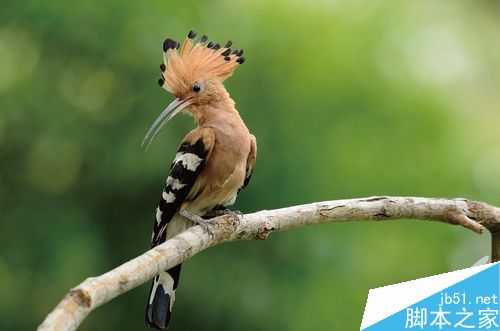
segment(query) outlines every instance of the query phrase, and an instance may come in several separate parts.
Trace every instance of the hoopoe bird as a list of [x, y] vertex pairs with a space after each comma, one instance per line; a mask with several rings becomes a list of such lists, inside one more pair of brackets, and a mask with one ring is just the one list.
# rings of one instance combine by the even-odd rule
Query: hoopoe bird
[[[153, 123], [143, 141], [143, 145], [149, 145], [165, 123], [182, 111], [194, 117], [196, 128], [189, 132], [182, 141], [171, 165], [156, 213], [151, 242], [152, 247], [158, 245], [196, 223], [207, 226], [207, 216], [228, 212], [225, 208], [235, 203], [238, 194], [249, 182], [255, 165], [257, 150], [256, 139], [249, 131], [235, 107], [235, 103], [222, 83], [244, 62], [243, 50], [231, 49], [232, 44], [229, 40], [223, 47], [211, 41], [204, 35], [197, 41], [195, 31], [190, 31], [182, 44], [168, 38], [163, 42], [164, 63], [160, 65], [162, 75], [158, 84], [176, 97]], [[161, 272], [154, 278], [146, 308], [145, 319], [148, 326], [161, 330], [166, 329], [169, 323], [175, 298], [175, 292], [179, 284], [181, 264], [168, 270]]]

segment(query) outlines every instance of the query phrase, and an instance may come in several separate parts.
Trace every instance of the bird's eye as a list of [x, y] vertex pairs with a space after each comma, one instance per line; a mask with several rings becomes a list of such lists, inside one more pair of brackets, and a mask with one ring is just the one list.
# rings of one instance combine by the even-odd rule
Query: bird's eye
[[193, 91], [197, 93], [201, 91], [201, 87], [199, 83], [197, 83], [197, 82], [193, 84], [192, 89]]

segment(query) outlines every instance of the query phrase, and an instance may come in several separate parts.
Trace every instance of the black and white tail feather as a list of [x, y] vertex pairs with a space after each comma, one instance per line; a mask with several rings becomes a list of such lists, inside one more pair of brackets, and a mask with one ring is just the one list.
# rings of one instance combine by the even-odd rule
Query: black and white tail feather
[[[170, 168], [169, 176], [167, 178], [164, 190], [156, 211], [156, 218], [153, 227], [151, 246], [154, 247], [164, 242], [169, 238], [183, 231], [190, 225], [189, 221], [179, 215], [178, 212], [183, 204], [187, 199], [197, 177], [203, 168], [207, 157], [207, 151], [201, 138], [194, 143], [185, 142], [179, 148], [175, 158]], [[175, 292], [178, 286], [181, 268], [181, 264], [177, 266], [165, 271], [160, 272], [154, 279], [151, 287], [149, 299], [146, 306], [145, 319], [148, 326], [156, 329], [163, 330], [167, 328], [171, 317], [172, 309], [175, 299]]]

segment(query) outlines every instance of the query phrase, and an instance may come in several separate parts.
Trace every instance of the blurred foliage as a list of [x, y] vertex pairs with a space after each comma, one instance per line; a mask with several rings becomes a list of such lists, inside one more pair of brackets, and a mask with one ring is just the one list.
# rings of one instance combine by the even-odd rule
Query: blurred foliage
[[[192, 120], [180, 117], [166, 127], [147, 154], [138, 147], [147, 127], [171, 98], [157, 86], [162, 42], [167, 35], [179, 40], [191, 27], [221, 42], [231, 38], [236, 46], [245, 48], [247, 61], [226, 84], [259, 144], [258, 166], [250, 187], [242, 194], [236, 207], [246, 212], [315, 201], [373, 195], [463, 196], [500, 205], [500, 98], [498, 94], [500, 71], [500, 8], [495, 1], [347, 1], [185, 1], [181, 2], [65, 1], [4, 1], [0, 12], [0, 290], [0, 330], [31, 330], [70, 288], [87, 277], [102, 273], [148, 249], [154, 209], [170, 162], [180, 139], [192, 126]], [[273, 235], [267, 242], [237, 242], [203, 252], [185, 265], [171, 330], [358, 330], [368, 289], [469, 266], [488, 252], [488, 235], [481, 237], [441, 223], [409, 222], [326, 225]], [[142, 330], [147, 284], [98, 309], [84, 323], [81, 330]]]

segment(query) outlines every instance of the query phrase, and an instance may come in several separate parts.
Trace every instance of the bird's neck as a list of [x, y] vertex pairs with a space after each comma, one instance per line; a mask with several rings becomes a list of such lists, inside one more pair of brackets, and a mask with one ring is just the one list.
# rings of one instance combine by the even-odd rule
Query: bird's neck
[[192, 112], [195, 120], [198, 126], [210, 126], [217, 123], [226, 121], [233, 122], [240, 122], [241, 118], [238, 112], [235, 107], [235, 103], [228, 93], [215, 102], [209, 104], [201, 105], [195, 107]]

